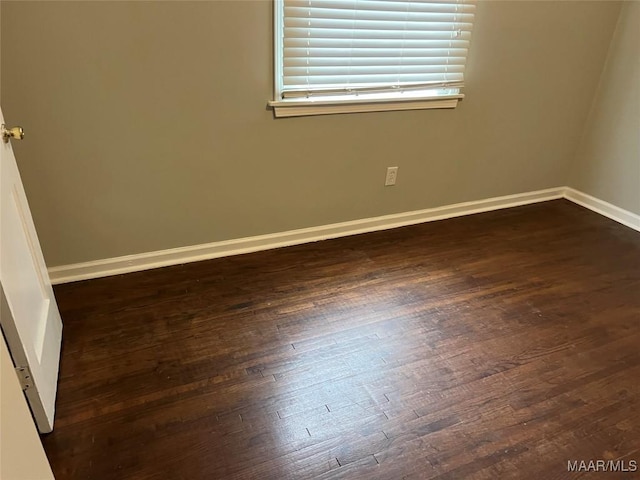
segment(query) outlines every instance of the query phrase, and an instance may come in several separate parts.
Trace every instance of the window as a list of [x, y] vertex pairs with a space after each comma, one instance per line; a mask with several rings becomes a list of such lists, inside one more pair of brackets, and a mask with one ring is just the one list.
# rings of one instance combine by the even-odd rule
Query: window
[[474, 0], [274, 0], [275, 40], [275, 99], [270, 103], [278, 117], [352, 112], [433, 108], [453, 108], [462, 97], [463, 76], [475, 7]]

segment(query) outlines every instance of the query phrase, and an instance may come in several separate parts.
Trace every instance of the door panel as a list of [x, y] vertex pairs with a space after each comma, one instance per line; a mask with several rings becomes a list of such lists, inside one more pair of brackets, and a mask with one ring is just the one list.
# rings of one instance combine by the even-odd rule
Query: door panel
[[[0, 323], [16, 367], [27, 367], [30, 372], [25, 392], [38, 428], [43, 433], [51, 431], [53, 427], [59, 360], [61, 344], [62, 324], [33, 221], [10, 142], [0, 142], [0, 280], [7, 311], [0, 318]], [[0, 110], [0, 118], [4, 121]]]

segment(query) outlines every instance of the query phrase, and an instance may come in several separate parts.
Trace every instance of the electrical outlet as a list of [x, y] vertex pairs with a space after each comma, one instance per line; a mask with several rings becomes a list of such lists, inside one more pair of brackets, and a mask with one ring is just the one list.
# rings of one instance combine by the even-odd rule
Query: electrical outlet
[[398, 168], [399, 167], [396, 166], [392, 167], [388, 167], [387, 169], [385, 182], [385, 186], [392, 186], [396, 184], [396, 181], [398, 172]]

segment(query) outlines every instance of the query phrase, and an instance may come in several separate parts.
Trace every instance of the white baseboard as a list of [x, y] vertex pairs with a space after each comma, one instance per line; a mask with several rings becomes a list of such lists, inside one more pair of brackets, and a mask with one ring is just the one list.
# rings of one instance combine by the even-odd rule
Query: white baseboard
[[566, 186], [564, 196], [565, 198], [575, 203], [611, 219], [637, 231], [640, 231], [640, 216], [609, 203], [574, 189]]
[[53, 284], [59, 284], [144, 270], [282, 247], [363, 233], [371, 232], [512, 207], [562, 198], [568, 199], [638, 230], [640, 223], [640, 217], [567, 187], [558, 187], [549, 189], [455, 204], [446, 206], [382, 216], [289, 231], [164, 250], [54, 267], [48, 270]]

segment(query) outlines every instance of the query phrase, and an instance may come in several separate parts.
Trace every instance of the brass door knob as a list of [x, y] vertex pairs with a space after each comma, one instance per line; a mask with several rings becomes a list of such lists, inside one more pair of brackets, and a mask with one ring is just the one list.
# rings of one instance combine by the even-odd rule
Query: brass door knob
[[24, 138], [24, 132], [23, 128], [18, 126], [7, 129], [5, 125], [6, 124], [2, 124], [0, 128], [0, 132], [2, 136], [3, 143], [8, 143], [10, 138], [21, 140]]

